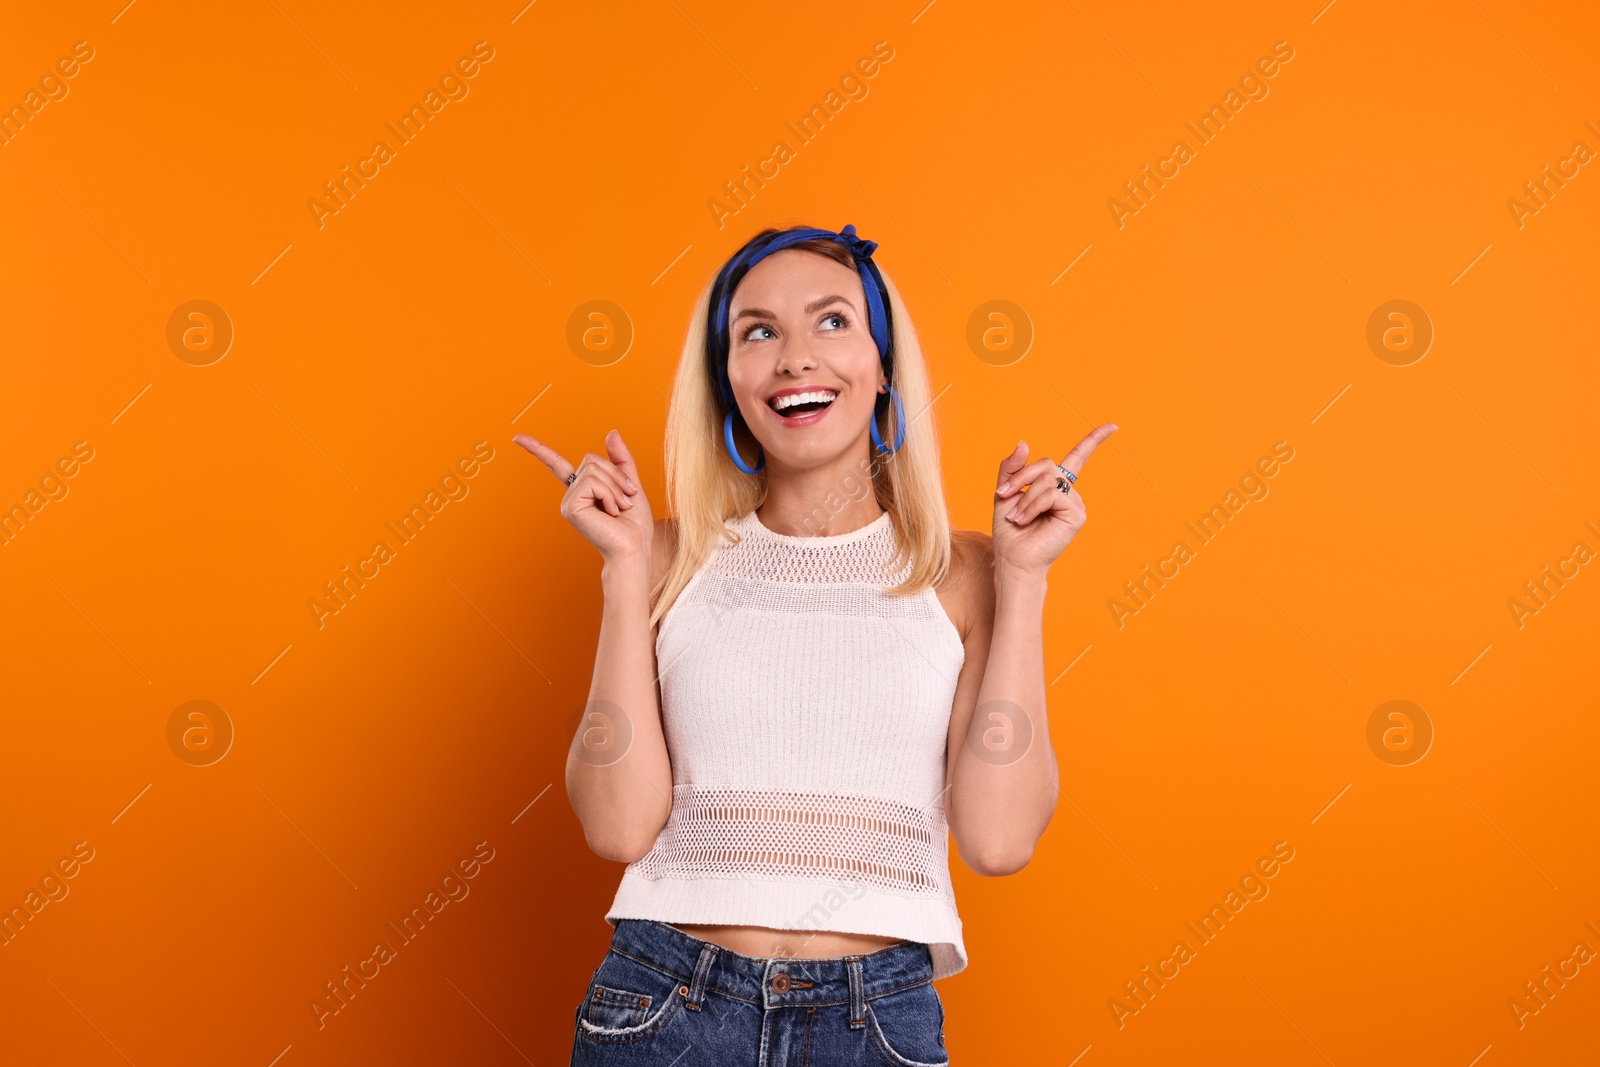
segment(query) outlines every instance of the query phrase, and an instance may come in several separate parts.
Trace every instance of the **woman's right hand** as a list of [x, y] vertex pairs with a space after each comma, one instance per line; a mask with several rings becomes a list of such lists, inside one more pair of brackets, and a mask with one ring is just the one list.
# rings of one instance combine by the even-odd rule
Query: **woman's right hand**
[[[514, 441], [545, 464], [567, 489], [560, 505], [560, 514], [600, 551], [607, 562], [635, 557], [649, 560], [654, 530], [652, 510], [639, 482], [636, 466], [618, 431], [610, 430], [604, 442], [609, 457], [586, 453], [576, 468], [552, 448], [527, 435], [515, 435]], [[575, 470], [577, 477], [567, 484]]]

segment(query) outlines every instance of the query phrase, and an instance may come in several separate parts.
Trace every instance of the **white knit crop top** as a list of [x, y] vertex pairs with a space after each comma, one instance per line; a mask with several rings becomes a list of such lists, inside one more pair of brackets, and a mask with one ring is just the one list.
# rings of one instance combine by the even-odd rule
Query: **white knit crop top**
[[753, 512], [726, 523], [741, 540], [718, 544], [663, 618], [656, 643], [664, 729], [674, 780], [671, 813], [650, 852], [627, 867], [606, 919], [639, 918], [669, 923], [750, 925], [801, 931], [787, 941], [795, 955], [804, 955], [805, 931], [834, 931], [895, 937], [929, 944], [936, 979], [961, 971], [967, 962], [949, 871], [945, 798], [947, 732], [958, 675], [966, 656], [958, 633], [931, 587], [907, 599], [883, 591], [905, 576], [885, 573], [897, 547], [889, 513], [840, 536], [798, 537], [770, 532]]

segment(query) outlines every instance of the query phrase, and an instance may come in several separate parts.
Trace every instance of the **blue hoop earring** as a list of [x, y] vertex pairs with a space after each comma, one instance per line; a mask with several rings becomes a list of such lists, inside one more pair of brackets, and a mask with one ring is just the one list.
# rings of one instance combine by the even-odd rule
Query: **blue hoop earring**
[[892, 399], [895, 412], [896, 440], [893, 448], [885, 447], [877, 423], [876, 412], [870, 422], [870, 433], [873, 444], [877, 450], [886, 454], [892, 454], [900, 449], [905, 439], [905, 419], [902, 401], [896, 389], [890, 383], [888, 396]]
[[758, 459], [756, 467], [747, 466], [740, 456], [734, 441], [733, 430], [733, 412], [730, 408], [725, 418], [724, 429], [725, 449], [736, 466], [743, 472], [747, 474], [754, 474], [764, 469], [764, 451], [758, 443]]

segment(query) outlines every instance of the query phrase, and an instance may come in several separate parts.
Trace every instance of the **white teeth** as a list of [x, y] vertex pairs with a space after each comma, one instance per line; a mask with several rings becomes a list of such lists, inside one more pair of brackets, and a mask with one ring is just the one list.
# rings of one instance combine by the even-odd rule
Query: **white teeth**
[[831, 402], [837, 394], [827, 391], [813, 391], [795, 394], [790, 394], [776, 398], [771, 405], [775, 410], [780, 411], [797, 404], [808, 402]]

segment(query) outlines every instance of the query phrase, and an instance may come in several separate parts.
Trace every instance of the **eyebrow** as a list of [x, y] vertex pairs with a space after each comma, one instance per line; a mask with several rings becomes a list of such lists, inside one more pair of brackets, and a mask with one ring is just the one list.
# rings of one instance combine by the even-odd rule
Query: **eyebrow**
[[[853, 303], [841, 295], [829, 295], [817, 299], [808, 304], [803, 310], [803, 314], [810, 314], [832, 303], [838, 302], [845, 304], [854, 310]], [[765, 309], [755, 308], [745, 308], [735, 316], [732, 321], [736, 323], [740, 319], [748, 316], [775, 319], [778, 317], [774, 313]]]

